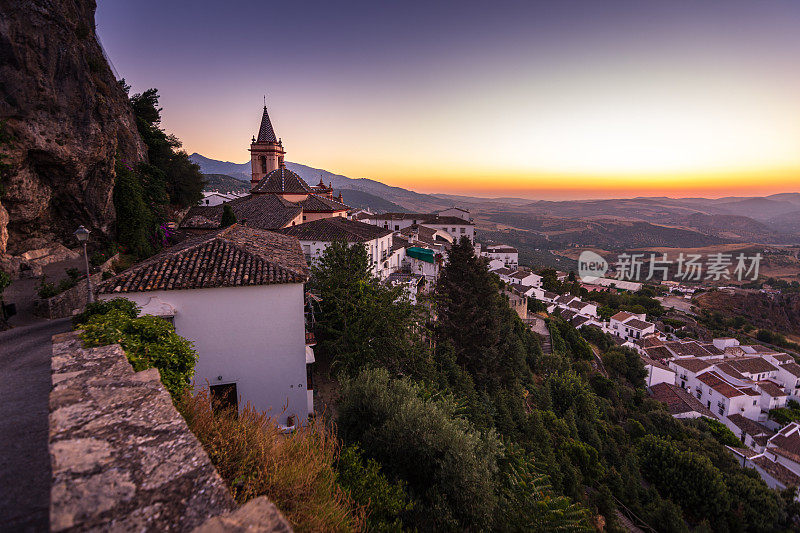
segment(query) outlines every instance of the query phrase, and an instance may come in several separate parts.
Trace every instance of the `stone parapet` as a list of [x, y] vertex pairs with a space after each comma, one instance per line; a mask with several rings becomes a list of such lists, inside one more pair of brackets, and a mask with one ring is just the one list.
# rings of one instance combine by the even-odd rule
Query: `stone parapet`
[[254, 500], [239, 510], [203, 448], [173, 405], [170, 396], [161, 383], [156, 368], [135, 373], [118, 344], [86, 350], [75, 332], [55, 336], [53, 340], [52, 387], [50, 398], [50, 449], [53, 477], [50, 514], [51, 530], [56, 531], [190, 531], [203, 525], [203, 532], [226, 531], [291, 531], [290, 527], [273, 505], [264, 499]]

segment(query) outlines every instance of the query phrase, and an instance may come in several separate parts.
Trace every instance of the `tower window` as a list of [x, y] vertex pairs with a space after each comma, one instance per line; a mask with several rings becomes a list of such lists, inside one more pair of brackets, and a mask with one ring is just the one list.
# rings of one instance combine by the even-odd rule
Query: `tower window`
[[266, 157], [262, 155], [261, 157], [260, 155], [261, 172], [264, 173], [268, 172], [267, 171], [267, 166]]

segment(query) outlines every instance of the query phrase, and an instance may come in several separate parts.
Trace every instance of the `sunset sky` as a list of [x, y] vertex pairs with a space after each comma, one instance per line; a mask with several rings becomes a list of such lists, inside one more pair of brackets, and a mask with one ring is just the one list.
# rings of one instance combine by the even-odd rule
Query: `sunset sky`
[[800, 1], [657, 1], [441, 2], [197, 2], [140, 0], [136, 2], [100, 1], [97, 14], [98, 34], [115, 68], [137, 92], [155, 86], [162, 93], [163, 126], [182, 140], [186, 149], [212, 158], [237, 162], [247, 161], [250, 137], [257, 131], [265, 92], [273, 124], [287, 151], [287, 159], [353, 177], [366, 177], [423, 192], [550, 198], [614, 197], [644, 195], [695, 196], [756, 195], [800, 190]]

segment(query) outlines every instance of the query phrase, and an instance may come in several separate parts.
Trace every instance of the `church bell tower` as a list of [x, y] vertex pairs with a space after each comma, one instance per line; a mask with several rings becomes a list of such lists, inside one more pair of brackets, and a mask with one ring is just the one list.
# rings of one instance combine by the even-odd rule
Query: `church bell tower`
[[260, 180], [270, 172], [284, 165], [284, 157], [285, 153], [281, 141], [277, 139], [269, 117], [266, 104], [263, 109], [263, 113], [259, 130], [257, 137], [253, 137], [249, 151], [251, 152], [251, 189], [257, 185]]

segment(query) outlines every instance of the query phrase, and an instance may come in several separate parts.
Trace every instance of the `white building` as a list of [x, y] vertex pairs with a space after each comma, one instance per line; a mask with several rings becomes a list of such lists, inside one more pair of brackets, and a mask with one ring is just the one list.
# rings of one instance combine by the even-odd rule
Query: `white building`
[[299, 240], [304, 254], [309, 265], [314, 265], [319, 259], [325, 249], [334, 241], [341, 241], [349, 243], [359, 242], [364, 245], [368, 253], [373, 275], [381, 279], [385, 279], [393, 269], [391, 258], [392, 250], [392, 231], [361, 222], [340, 217], [329, 217], [281, 229], [281, 233], [295, 237]]
[[203, 191], [203, 198], [198, 203], [198, 205], [205, 206], [217, 206], [234, 199], [240, 197], [240, 195], [229, 193], [221, 193], [217, 191]]
[[457, 217], [469, 222], [473, 222], [472, 221], [469, 210], [464, 209], [459, 207], [453, 207], [440, 211], [436, 214], [441, 217], [445, 216], [450, 217]]
[[539, 288], [542, 284], [542, 277], [529, 271], [518, 270], [509, 276], [513, 283], [522, 285], [526, 287], [534, 287]]
[[455, 241], [465, 236], [474, 243], [474, 225], [470, 220], [457, 216], [441, 216], [437, 214], [411, 213], [384, 213], [360, 219], [363, 221], [392, 231], [400, 231], [413, 225], [418, 225], [447, 232]]
[[609, 326], [612, 331], [612, 333], [628, 341], [635, 341], [644, 337], [655, 333], [655, 324], [646, 321], [646, 315], [630, 313], [625, 311], [621, 311], [610, 317]]
[[498, 245], [488, 245], [480, 253], [482, 256], [487, 257], [491, 261], [496, 259], [502, 261], [504, 266], [510, 268], [517, 268], [519, 261], [518, 255], [518, 250], [511, 246], [500, 244]]
[[674, 385], [676, 380], [676, 370], [657, 360], [644, 355], [640, 355], [648, 375], [645, 381], [648, 387], [651, 387], [660, 383], [666, 383]]
[[99, 297], [104, 300], [123, 297], [137, 303], [145, 313], [163, 317], [173, 322], [177, 333], [193, 343], [198, 355], [194, 379], [197, 389], [209, 384], [212, 396], [239, 406], [246, 402], [275, 416], [279, 424], [290, 426], [304, 422], [313, 410], [313, 393], [307, 385], [307, 361], [313, 361], [313, 351], [308, 358], [304, 318], [304, 283], [308, 277], [308, 271], [299, 243], [295, 238], [235, 224], [225, 229], [191, 237], [102, 283], [99, 288]]

